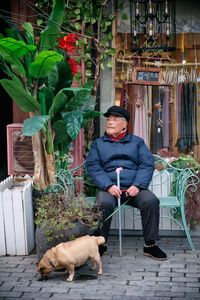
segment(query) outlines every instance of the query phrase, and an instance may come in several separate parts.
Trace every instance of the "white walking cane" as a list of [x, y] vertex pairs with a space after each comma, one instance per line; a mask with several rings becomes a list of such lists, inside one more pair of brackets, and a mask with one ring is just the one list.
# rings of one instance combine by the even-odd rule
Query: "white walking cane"
[[[121, 204], [121, 200], [119, 196], [118, 199], [118, 209], [119, 225], [119, 255], [121, 258], [122, 254], [122, 234], [121, 229], [122, 231], [121, 226], [122, 228], [121, 223], [121, 210], [120, 208]], [[120, 190], [120, 171], [124, 169], [121, 167], [116, 169], [117, 177], [117, 185]]]

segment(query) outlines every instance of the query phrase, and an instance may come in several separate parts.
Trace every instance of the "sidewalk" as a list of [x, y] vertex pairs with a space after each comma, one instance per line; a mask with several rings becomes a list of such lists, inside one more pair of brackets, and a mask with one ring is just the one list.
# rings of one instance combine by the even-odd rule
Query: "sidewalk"
[[97, 271], [90, 270], [90, 261], [83, 267], [79, 268], [75, 273], [75, 278], [73, 282], [66, 282], [66, 276], [59, 272], [51, 273], [49, 279], [44, 281], [37, 281], [40, 277], [36, 270], [37, 259], [35, 253], [28, 256], [12, 256], [0, 257], [0, 299], [16, 299], [61, 300], [65, 299], [70, 300], [100, 300], [119, 300], [160, 299], [165, 300], [200, 299], [200, 237], [193, 238], [194, 243], [197, 250], [192, 252], [189, 248], [186, 238], [180, 238], [162, 237], [158, 244], [168, 254], [168, 260], [161, 262], [153, 260], [142, 255], [143, 246], [143, 237], [127, 236], [123, 237], [123, 254], [122, 258], [119, 257], [118, 244], [118, 240], [117, 236], [111, 236], [109, 239], [107, 254], [102, 258], [103, 266], [103, 273], [101, 276], [97, 275]]

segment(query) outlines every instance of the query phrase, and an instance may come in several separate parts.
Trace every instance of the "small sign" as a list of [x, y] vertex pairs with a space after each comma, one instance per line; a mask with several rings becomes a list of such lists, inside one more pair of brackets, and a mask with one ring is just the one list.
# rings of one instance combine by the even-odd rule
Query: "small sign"
[[158, 68], [149, 68], [139, 67], [135, 67], [133, 70], [133, 83], [148, 85], [160, 85], [162, 76], [162, 70]]

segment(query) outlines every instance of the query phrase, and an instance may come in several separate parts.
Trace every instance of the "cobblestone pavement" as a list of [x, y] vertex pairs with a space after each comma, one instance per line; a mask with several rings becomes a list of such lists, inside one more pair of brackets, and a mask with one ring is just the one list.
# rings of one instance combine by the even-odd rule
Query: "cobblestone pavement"
[[84, 266], [76, 270], [74, 282], [66, 282], [66, 276], [59, 272], [51, 273], [48, 280], [38, 281], [40, 277], [36, 271], [37, 259], [35, 253], [28, 256], [8, 256], [0, 257], [0, 299], [18, 299], [59, 300], [63, 299], [84, 300], [100, 299], [105, 300], [110, 299], [118, 300], [153, 299], [158, 300], [179, 299], [200, 299], [200, 237], [194, 238], [193, 239], [197, 251], [190, 251], [186, 238], [176, 238], [162, 237], [158, 244], [168, 254], [168, 260], [160, 262], [147, 257], [143, 256], [143, 239], [132, 236], [127, 236], [123, 237], [123, 254], [122, 258], [119, 257], [118, 244], [118, 240], [117, 236], [111, 236], [109, 239], [107, 254], [103, 256], [102, 260], [103, 264], [103, 273], [101, 276], [97, 275], [97, 271], [90, 270], [90, 261]]

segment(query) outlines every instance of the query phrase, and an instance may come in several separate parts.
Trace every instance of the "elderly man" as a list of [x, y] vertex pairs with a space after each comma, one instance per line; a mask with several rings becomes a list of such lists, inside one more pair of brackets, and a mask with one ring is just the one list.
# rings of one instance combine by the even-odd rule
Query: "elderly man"
[[[111, 106], [104, 115], [107, 119], [106, 126], [106, 131], [103, 137], [97, 138], [91, 146], [86, 162], [86, 169], [91, 179], [98, 189], [96, 200], [99, 204], [100, 208], [103, 212], [103, 217], [102, 226], [94, 234], [104, 236], [107, 242], [110, 228], [111, 218], [107, 219], [113, 212], [117, 205], [117, 198], [121, 196], [121, 203], [129, 199], [128, 204], [139, 209], [141, 213], [144, 241], [143, 254], [157, 260], [167, 260], [167, 255], [155, 244], [155, 240], [158, 239], [159, 221], [159, 199], [148, 189], [154, 169], [154, 159], [152, 154], [144, 142], [142, 138], [131, 134], [127, 131], [127, 125], [130, 118], [130, 114], [125, 108], [118, 106]], [[117, 178], [116, 169], [120, 167], [124, 168], [120, 173], [120, 190], [117, 185]], [[107, 250], [106, 244], [99, 247], [100, 255], [103, 255]]]

